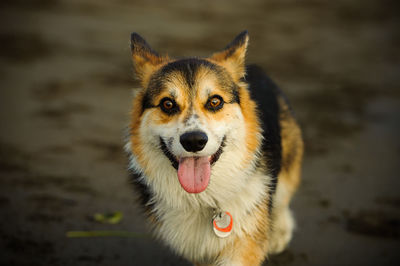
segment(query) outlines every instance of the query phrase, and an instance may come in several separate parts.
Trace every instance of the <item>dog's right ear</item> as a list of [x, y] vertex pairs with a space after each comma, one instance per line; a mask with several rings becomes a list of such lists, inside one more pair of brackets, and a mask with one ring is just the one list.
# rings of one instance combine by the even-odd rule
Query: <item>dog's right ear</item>
[[240, 80], [245, 74], [245, 57], [249, 39], [249, 35], [247, 29], [238, 35], [223, 51], [213, 54], [210, 59], [215, 61], [223, 65], [232, 75], [235, 80]]
[[135, 71], [143, 87], [147, 86], [147, 84], [152, 73], [162, 64], [167, 61], [168, 61], [168, 57], [163, 57], [153, 50], [148, 44], [140, 35], [136, 33], [131, 33], [131, 45], [132, 57]]

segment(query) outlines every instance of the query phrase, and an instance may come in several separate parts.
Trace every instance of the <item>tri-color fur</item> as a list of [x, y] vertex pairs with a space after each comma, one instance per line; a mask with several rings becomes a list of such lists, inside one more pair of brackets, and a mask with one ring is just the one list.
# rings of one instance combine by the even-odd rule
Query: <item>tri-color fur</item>
[[[299, 183], [303, 150], [301, 133], [285, 97], [275, 84], [256, 66], [244, 66], [249, 34], [245, 31], [238, 35], [224, 50], [206, 58], [188, 58], [175, 60], [157, 53], [136, 33], [131, 35], [132, 53], [135, 70], [142, 86], [135, 91], [128, 142], [125, 147], [130, 156], [130, 168], [133, 183], [154, 229], [154, 234], [179, 254], [198, 265], [260, 265], [269, 254], [281, 252], [291, 239], [294, 223], [289, 207], [289, 202]], [[211, 172], [208, 186], [195, 191], [185, 187], [187, 181], [177, 180], [186, 159], [196, 163], [198, 159], [210, 164]], [[213, 213], [217, 209], [231, 212], [234, 221], [231, 236], [220, 238], [213, 233], [212, 223]], [[201, 147], [188, 148], [182, 137], [194, 132], [201, 141]]]

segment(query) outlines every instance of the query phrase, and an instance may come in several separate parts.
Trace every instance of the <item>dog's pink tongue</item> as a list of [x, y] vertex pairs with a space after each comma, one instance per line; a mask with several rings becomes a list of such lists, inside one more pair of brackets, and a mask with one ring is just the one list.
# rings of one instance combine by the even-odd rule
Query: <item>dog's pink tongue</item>
[[211, 170], [210, 163], [208, 157], [186, 157], [188, 158], [183, 158], [179, 161], [178, 174], [178, 178], [181, 185], [187, 193], [199, 193], [203, 191], [207, 188], [209, 182]]

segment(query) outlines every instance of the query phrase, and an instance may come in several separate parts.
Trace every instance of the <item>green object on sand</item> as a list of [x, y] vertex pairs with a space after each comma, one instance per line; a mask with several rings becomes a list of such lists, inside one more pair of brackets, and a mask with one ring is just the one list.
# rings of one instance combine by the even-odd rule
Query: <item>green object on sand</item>
[[118, 223], [122, 220], [123, 216], [122, 212], [118, 211], [112, 213], [108, 213], [102, 214], [104, 213], [98, 213], [94, 214], [93, 219], [98, 222], [103, 223], [112, 224], [116, 224]]
[[[127, 231], [117, 230], [92, 230], [88, 231], [70, 231], [66, 232], [66, 238], [80, 238], [103, 237], [118, 237], [133, 238], [137, 238], [150, 237], [150, 235], [143, 233], [139, 233]], [[121, 221], [123, 217], [123, 213], [119, 211], [109, 213], [97, 213], [92, 216], [93, 220], [100, 223], [107, 224], [117, 224]]]

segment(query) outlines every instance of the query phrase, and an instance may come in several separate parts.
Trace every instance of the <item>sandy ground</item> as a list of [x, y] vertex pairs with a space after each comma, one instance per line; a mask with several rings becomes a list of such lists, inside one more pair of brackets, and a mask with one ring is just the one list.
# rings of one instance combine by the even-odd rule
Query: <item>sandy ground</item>
[[[123, 151], [123, 130], [127, 124], [132, 90], [135, 86], [130, 59], [129, 36], [132, 31], [139, 32], [159, 51], [175, 56], [206, 56], [222, 48], [240, 31], [247, 28], [251, 34], [248, 62], [261, 64], [288, 94], [304, 131], [306, 146], [302, 185], [292, 204], [298, 224], [293, 241], [283, 254], [272, 257], [268, 265], [400, 265], [400, 184], [399, 167], [400, 148], [399, 31], [398, 0], [340, 0], [334, 1], [312, 0], [188, 1], [68, 0], [2, 0], [0, 4], [0, 128], [0, 265], [189, 265], [147, 235], [145, 222], [134, 204], [133, 193], [127, 180], [125, 155]], [[66, 232], [74, 230], [124, 230], [143, 234], [138, 237], [67, 238]], [[93, 214], [121, 211], [124, 216], [119, 224], [102, 224], [92, 219]]]

